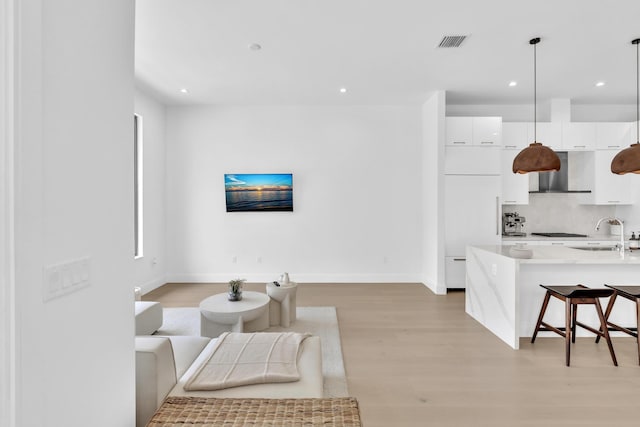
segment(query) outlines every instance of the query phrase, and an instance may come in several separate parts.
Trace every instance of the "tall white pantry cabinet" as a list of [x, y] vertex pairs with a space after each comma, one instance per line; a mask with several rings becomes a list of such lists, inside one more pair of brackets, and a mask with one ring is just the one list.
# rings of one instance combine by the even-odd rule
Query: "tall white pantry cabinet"
[[445, 217], [445, 281], [448, 289], [456, 289], [465, 288], [466, 276], [466, 245], [476, 245], [499, 244], [501, 240], [501, 160], [502, 122], [500, 117], [456, 117], [447, 119], [447, 131], [445, 153], [445, 177], [444, 181]]

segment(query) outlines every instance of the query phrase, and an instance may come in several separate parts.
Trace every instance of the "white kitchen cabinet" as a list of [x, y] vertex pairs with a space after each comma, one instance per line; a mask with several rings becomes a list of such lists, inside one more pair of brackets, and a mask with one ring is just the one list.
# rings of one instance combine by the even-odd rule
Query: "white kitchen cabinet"
[[503, 239], [502, 241], [502, 245], [505, 246], [519, 245], [524, 246], [545, 246], [550, 244], [550, 241], [527, 240], [514, 240], [510, 238], [511, 239]]
[[612, 159], [618, 152], [618, 150], [598, 150], [588, 154], [593, 156], [593, 168], [584, 168], [582, 178], [588, 185], [592, 192], [581, 195], [580, 200], [581, 204], [610, 205], [616, 205], [631, 204], [635, 203], [633, 195], [632, 189], [637, 188], [637, 175], [633, 174], [619, 175], [613, 174], [610, 168]]
[[488, 147], [501, 145], [502, 137], [502, 121], [501, 117], [446, 117], [446, 127], [445, 144], [451, 146], [483, 146]]
[[[535, 140], [540, 143], [556, 151], [563, 150], [562, 137], [562, 127], [561, 123], [542, 122], [535, 125], [535, 134], [536, 132]], [[534, 125], [532, 122], [529, 132], [529, 138], [533, 143], [534, 139]]]
[[560, 246], [575, 247], [579, 248], [584, 247], [592, 247], [596, 246], [605, 247], [612, 247], [616, 245], [617, 241], [609, 240], [518, 240], [509, 238], [511, 239], [502, 239], [502, 245], [505, 246], [517, 245], [528, 246]]
[[[627, 141], [629, 146], [630, 145], [639, 142], [638, 135], [637, 131], [639, 124], [638, 122], [632, 122], [630, 128], [628, 132], [628, 137], [625, 137], [625, 141]], [[625, 148], [627, 147], [622, 147]]]
[[[444, 184], [445, 212], [445, 258], [465, 258], [466, 245], [488, 245], [501, 244], [501, 206], [500, 198], [501, 176], [480, 176], [446, 175]], [[461, 287], [456, 278], [459, 278], [460, 266], [453, 277], [447, 277], [445, 272], [445, 280], [448, 288]]]
[[463, 255], [459, 257], [445, 257], [445, 273], [447, 288], [450, 289], [461, 289], [465, 288], [466, 274], [466, 269], [465, 267], [466, 259]]
[[502, 145], [504, 149], [522, 149], [529, 145], [534, 140], [530, 139], [529, 133], [529, 128], [532, 124], [524, 122], [507, 122], [502, 124]]
[[502, 143], [502, 117], [472, 117], [472, 133], [473, 131], [472, 145], [489, 146], [500, 146]]
[[595, 148], [601, 150], [620, 150], [627, 147], [635, 142], [634, 123], [614, 122], [595, 123], [596, 133], [596, 141]]
[[595, 149], [596, 141], [596, 127], [595, 123], [566, 122], [562, 124], [562, 148], [565, 150], [591, 150]]
[[500, 175], [501, 171], [501, 151], [499, 147], [486, 147], [470, 146], [466, 147], [462, 146], [447, 146], [445, 149], [445, 174], [450, 175]]
[[502, 203], [510, 205], [521, 205], [529, 203], [529, 174], [514, 174], [512, 170], [513, 160], [520, 150], [504, 149], [501, 152], [501, 157], [502, 197]]
[[446, 133], [445, 137], [446, 145], [464, 146], [468, 146], [472, 145], [473, 133], [473, 121], [471, 117], [446, 117]]

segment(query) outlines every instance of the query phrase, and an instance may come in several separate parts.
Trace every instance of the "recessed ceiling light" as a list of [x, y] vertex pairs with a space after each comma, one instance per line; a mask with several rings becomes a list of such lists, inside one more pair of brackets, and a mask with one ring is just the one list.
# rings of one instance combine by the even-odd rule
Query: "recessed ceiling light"
[[248, 48], [253, 51], [258, 51], [262, 49], [262, 46], [260, 44], [256, 43], [253, 43], [248, 45]]
[[189, 93], [188, 89], [184, 88], [180, 89], [180, 92], [184, 94], [185, 94]]
[[512, 81], [508, 83], [509, 87], [513, 87], [517, 86], [517, 82], [516, 81]]
[[598, 82], [594, 85], [597, 87], [601, 87], [605, 85], [605, 82], [601, 81]]
[[346, 93], [347, 91], [347, 89], [343, 87], [344, 88], [340, 88], [340, 93]]

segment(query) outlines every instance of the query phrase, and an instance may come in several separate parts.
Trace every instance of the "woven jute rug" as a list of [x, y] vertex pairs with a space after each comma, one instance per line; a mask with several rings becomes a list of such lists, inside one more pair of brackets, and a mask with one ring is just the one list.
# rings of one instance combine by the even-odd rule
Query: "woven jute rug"
[[147, 427], [160, 427], [215, 426], [225, 427], [268, 426], [272, 427], [283, 426], [291, 427], [296, 426], [324, 426], [347, 427], [362, 427], [357, 399], [352, 397], [336, 398], [276, 399], [240, 398], [168, 397], [152, 418]]

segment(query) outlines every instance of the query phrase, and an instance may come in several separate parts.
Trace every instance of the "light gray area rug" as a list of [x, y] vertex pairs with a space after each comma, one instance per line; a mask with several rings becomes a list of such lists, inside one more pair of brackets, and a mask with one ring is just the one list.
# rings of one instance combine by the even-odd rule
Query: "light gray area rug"
[[[304, 333], [308, 332], [321, 338], [324, 385], [324, 397], [349, 397], [341, 348], [337, 316], [335, 307], [297, 307], [297, 319], [289, 328], [277, 327], [272, 327], [266, 330], [270, 332], [289, 331]], [[156, 332], [157, 335], [200, 335], [200, 316], [198, 307], [186, 307], [182, 308], [163, 308], [163, 323], [161, 329]]]

